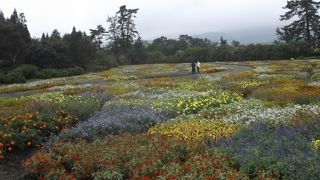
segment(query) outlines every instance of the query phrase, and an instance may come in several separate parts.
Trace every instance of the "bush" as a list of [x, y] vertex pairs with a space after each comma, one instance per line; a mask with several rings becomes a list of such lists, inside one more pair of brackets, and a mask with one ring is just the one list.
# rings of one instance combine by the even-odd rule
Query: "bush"
[[42, 78], [40, 79], [47, 78], [62, 77], [67, 76], [71, 76], [83, 74], [85, 73], [85, 70], [83, 68], [79, 67], [72, 67], [74, 68], [62, 69], [56, 69], [48, 68], [40, 70], [41, 71], [36, 74], [37, 79], [38, 78]]
[[14, 71], [15, 71], [22, 74], [26, 79], [34, 78], [35, 77], [38, 70], [38, 67], [33, 65], [25, 64], [23, 65], [22, 65], [13, 70]]
[[4, 76], [1, 81], [6, 84], [19, 83], [24, 83], [26, 82], [26, 78], [24, 76], [21, 72], [14, 71], [10, 71], [8, 74], [4, 75]]
[[49, 68], [45, 68], [45, 69], [40, 70], [41, 75], [44, 75], [44, 78], [51, 78], [59, 76], [58, 75], [58, 73], [56, 69]]

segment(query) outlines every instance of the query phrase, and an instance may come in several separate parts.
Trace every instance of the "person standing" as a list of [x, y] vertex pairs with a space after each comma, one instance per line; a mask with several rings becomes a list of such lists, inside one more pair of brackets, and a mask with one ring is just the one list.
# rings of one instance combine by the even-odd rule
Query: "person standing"
[[196, 63], [193, 61], [191, 65], [192, 69], [192, 74], [194, 75], [196, 72]]
[[200, 62], [198, 60], [196, 64], [197, 72], [199, 75], [200, 73]]

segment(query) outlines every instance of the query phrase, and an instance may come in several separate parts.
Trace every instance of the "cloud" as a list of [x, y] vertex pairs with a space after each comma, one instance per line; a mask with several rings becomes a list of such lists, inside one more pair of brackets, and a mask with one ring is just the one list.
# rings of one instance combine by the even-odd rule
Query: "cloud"
[[280, 26], [279, 16], [285, 11], [281, 8], [285, 5], [286, 0], [53, 0], [30, 0], [26, 1], [18, 0], [0, 0], [0, 6], [7, 17], [9, 16], [15, 7], [20, 12], [24, 12], [28, 21], [27, 23], [32, 36], [40, 37], [43, 31], [50, 33], [53, 29], [57, 29], [63, 33], [70, 32], [73, 26], [87, 32], [91, 28], [95, 28], [99, 23], [107, 28], [106, 20], [108, 16], [113, 16], [121, 5], [127, 5], [128, 8], [140, 8], [136, 20], [137, 28], [144, 39], [151, 39], [161, 35], [172, 36], [180, 34], [194, 34], [213, 31], [228, 31], [236, 29], [242, 29], [265, 26]]

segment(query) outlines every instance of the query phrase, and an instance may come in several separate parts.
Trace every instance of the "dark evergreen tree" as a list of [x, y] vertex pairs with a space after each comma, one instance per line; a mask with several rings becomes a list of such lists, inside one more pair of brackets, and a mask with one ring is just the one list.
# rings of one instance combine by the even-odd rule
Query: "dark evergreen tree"
[[9, 21], [14, 24], [19, 23], [19, 17], [16, 9], [15, 8], [11, 16], [10, 17]]
[[103, 44], [102, 39], [103, 41], [103, 36], [104, 36], [106, 32], [105, 28], [101, 25], [97, 25], [97, 28], [95, 29], [90, 29], [91, 38], [98, 48], [99, 49], [103, 48], [100, 46]]
[[0, 10], [0, 22], [3, 22], [1, 23], [5, 22], [5, 18], [3, 13], [1, 9]]
[[14, 67], [18, 64], [20, 64], [24, 62], [25, 61], [25, 57], [28, 52], [28, 47], [30, 46], [31, 42], [31, 38], [27, 27], [25, 23], [26, 22], [25, 18], [23, 14], [21, 14], [20, 19], [16, 10], [14, 10], [9, 20], [2, 23], [0, 23], [0, 60], [3, 61], [2, 65], [9, 67]]
[[131, 48], [130, 55], [131, 63], [134, 64], [139, 64], [146, 63], [146, 49], [141, 39], [141, 37], [138, 37], [138, 38], [133, 45], [133, 48]]
[[51, 34], [50, 39], [53, 40], [61, 40], [61, 36], [59, 31], [56, 29], [54, 29]]
[[66, 34], [63, 39], [65, 41], [67, 49], [67, 55], [70, 60], [74, 66], [80, 66], [84, 68], [87, 68], [94, 59], [95, 54], [96, 50], [94, 46], [94, 44], [92, 44], [91, 38], [84, 33], [85, 32], [77, 31], [75, 27], [73, 27], [71, 34]]
[[136, 15], [138, 11], [138, 9], [127, 9], [125, 5], [121, 6], [119, 10], [114, 17], [109, 17], [107, 21], [108, 22], [110, 23], [109, 29], [107, 32], [107, 39], [112, 41], [111, 43], [111, 47], [118, 60], [123, 59], [119, 57], [124, 57], [125, 60], [127, 64], [131, 63], [129, 58], [128, 55], [129, 49], [130, 49], [135, 38], [139, 35], [134, 22], [134, 18], [136, 18]]
[[308, 47], [319, 46], [320, 15], [319, 17], [318, 12], [320, 6], [320, 2], [313, 0], [289, 0], [284, 8], [289, 10], [285, 14], [281, 16], [280, 20], [284, 21], [291, 20], [295, 20], [290, 24], [285, 26], [277, 29], [277, 33], [280, 39], [288, 43], [293, 43], [297, 42], [302, 41], [306, 42]]

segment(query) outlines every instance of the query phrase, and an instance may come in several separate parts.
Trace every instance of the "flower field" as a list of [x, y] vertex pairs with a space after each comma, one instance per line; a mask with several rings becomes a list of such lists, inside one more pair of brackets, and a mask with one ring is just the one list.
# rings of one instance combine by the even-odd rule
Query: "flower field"
[[266, 61], [215, 63], [202, 63], [202, 74], [191, 75], [190, 64], [161, 64], [122, 66], [106, 71], [65, 78], [59, 78], [29, 82], [25, 84], [0, 85], [0, 177], [6, 177], [3, 168], [14, 161], [16, 164], [11, 171], [16, 178], [43, 179], [320, 179], [320, 60], [291, 60], [289, 61]]

